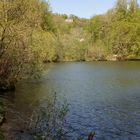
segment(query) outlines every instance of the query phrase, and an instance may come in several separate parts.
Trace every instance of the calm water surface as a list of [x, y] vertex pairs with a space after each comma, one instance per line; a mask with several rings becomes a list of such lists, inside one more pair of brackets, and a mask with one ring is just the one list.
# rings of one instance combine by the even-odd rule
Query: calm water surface
[[86, 139], [89, 132], [94, 131], [96, 132], [95, 140], [140, 140], [140, 62], [76, 62], [70, 62], [72, 63], [67, 63], [51, 64], [48, 74], [44, 74], [41, 79], [33, 82], [19, 84], [15, 94], [13, 102], [16, 110], [21, 112], [25, 116], [31, 111], [35, 103], [41, 104], [41, 100], [47, 98], [48, 94], [52, 94], [55, 92], [60, 100], [65, 98], [69, 105], [69, 111], [66, 117], [67, 123], [71, 125], [71, 127], [66, 129], [68, 129], [70, 133], [70, 140], [75, 140], [75, 138], [80, 136]]

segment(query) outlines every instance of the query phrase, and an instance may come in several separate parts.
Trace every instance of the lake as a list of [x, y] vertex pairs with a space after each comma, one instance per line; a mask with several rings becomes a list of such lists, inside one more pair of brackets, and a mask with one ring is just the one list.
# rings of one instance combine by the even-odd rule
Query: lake
[[[67, 100], [69, 110], [66, 116], [66, 123], [71, 126], [66, 128], [70, 133], [68, 139], [72, 140], [76, 140], [76, 137], [81, 137], [87, 139], [88, 134], [92, 131], [95, 131], [96, 135], [94, 140], [140, 140], [140, 62], [68, 62], [66, 63], [49, 64], [49, 71], [43, 74], [40, 80], [35, 80], [27, 83], [23, 82], [18, 84], [15, 94], [11, 95], [12, 97], [8, 97], [10, 100], [12, 105], [8, 105], [16, 111], [27, 117], [36, 105], [41, 104], [43, 99], [47, 98], [48, 95], [56, 93], [56, 95], [60, 101]], [[14, 120], [10, 115], [8, 120]]]

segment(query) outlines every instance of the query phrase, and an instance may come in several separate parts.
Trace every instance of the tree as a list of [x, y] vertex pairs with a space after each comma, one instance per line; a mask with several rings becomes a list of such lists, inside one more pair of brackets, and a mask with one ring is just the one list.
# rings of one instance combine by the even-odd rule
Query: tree
[[41, 25], [42, 29], [46, 31], [50, 31], [55, 33], [55, 29], [53, 21], [53, 16], [50, 10], [50, 7], [48, 3], [44, 2], [41, 3], [42, 15], [42, 21]]
[[87, 29], [90, 34], [91, 34], [91, 38], [92, 46], [90, 47], [89, 54], [94, 56], [94, 57], [99, 55], [97, 54], [103, 54], [100, 52], [106, 53], [109, 55], [117, 54], [120, 57], [129, 58], [127, 57], [132, 56], [136, 57], [139, 56], [140, 50], [140, 39], [139, 35], [140, 27], [139, 23], [140, 19], [140, 9], [138, 5], [137, 0], [117, 0], [117, 2], [114, 8], [108, 11], [105, 15], [95, 16], [91, 18], [87, 26], [88, 26]]
[[138, 4], [137, 0], [130, 0], [129, 4], [127, 5], [129, 5], [129, 9], [126, 10], [128, 10], [132, 13], [133, 13], [137, 12], [138, 8]]
[[41, 20], [41, 16], [40, 1], [36, 0], [29, 0], [31, 1], [25, 0], [1, 0], [0, 3], [0, 55], [0, 85], [4, 83], [8, 85], [12, 82], [12, 83], [25, 76], [29, 74], [33, 74], [33, 69], [35, 65], [35, 64], [38, 60], [37, 59], [35, 63], [35, 55], [29, 47], [30, 42], [31, 44], [31, 39], [33, 31], [37, 26], [40, 26]]
[[127, 9], [128, 5], [127, 0], [117, 0], [116, 7], [115, 5], [115, 10], [116, 16], [114, 18], [117, 20], [125, 20], [127, 12]]

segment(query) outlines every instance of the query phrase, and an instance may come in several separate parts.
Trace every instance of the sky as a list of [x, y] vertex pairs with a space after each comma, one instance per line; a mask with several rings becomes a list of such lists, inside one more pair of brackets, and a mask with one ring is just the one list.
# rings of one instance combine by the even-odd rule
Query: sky
[[[49, 0], [50, 5], [53, 12], [56, 13], [66, 14], [70, 15], [68, 14], [73, 14], [77, 16], [85, 18], [89, 18], [93, 16], [98, 14], [102, 14], [106, 12], [109, 9], [113, 7], [116, 1], [117, 0]], [[140, 3], [140, 0], [137, 1]]]

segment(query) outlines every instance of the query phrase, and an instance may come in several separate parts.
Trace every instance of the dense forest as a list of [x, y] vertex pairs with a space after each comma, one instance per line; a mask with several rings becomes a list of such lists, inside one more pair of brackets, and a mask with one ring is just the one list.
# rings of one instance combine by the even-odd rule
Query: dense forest
[[[91, 18], [87, 27], [91, 35], [91, 40], [93, 44], [93, 51], [95, 51], [98, 57], [102, 57], [108, 60], [113, 55], [114, 55], [119, 59], [123, 60], [128, 59], [135, 59], [140, 57], [140, 23], [139, 25], [140, 17], [140, 8], [137, 2], [137, 0], [129, 0], [131, 1], [125, 0], [118, 0], [114, 8], [113, 8], [103, 15], [93, 16], [95, 17]], [[94, 46], [96, 48], [96, 52], [94, 48]]]
[[0, 84], [1, 90], [5, 90], [9, 87], [14, 90], [14, 83], [20, 79], [29, 77], [33, 76], [37, 77], [43, 67], [43, 62], [75, 61], [109, 60], [120, 60], [139, 59], [140, 57], [140, 8], [136, 0], [117, 0], [116, 5], [106, 13], [102, 15], [93, 16], [91, 19], [83, 19], [73, 15], [67, 15], [53, 14], [51, 10], [50, 6], [47, 2], [38, 0], [11, 0], [1, 0], [0, 3]]

